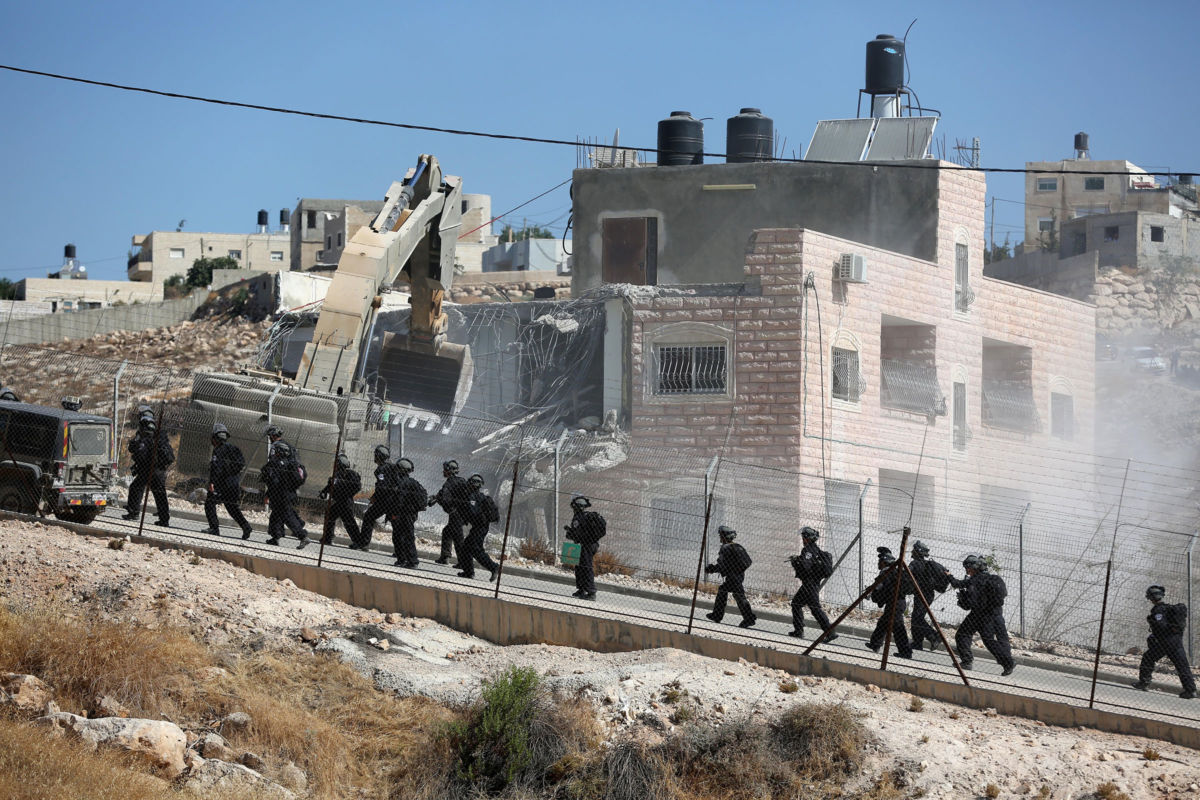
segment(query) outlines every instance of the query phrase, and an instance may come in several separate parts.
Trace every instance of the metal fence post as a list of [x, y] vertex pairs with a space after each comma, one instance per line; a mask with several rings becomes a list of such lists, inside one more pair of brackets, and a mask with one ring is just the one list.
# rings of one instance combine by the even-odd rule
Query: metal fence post
[[110, 462], [114, 465], [113, 470], [118, 460], [117, 455], [117, 439], [119, 428], [120, 411], [119, 410], [119, 382], [128, 364], [128, 360], [123, 360], [116, 371], [113, 381], [113, 409], [111, 426], [110, 449]]
[[873, 480], [869, 478], [860, 493], [858, 500], [858, 587], [860, 595], [863, 591], [864, 587], [864, 502], [866, 491], [867, 493]]
[[1112, 559], [1107, 562], [1105, 583], [1102, 604], [1102, 609], [1091, 684], [1091, 691], [1088, 705], [1089, 709], [1094, 708], [1094, 704], [1101, 651], [1104, 634], [1104, 630], [1111, 575]]
[[1019, 627], [1021, 638], [1026, 636], [1026, 620], [1025, 611], [1026, 607], [1024, 585], [1024, 519], [1032, 503], [1027, 503], [1021, 514], [1018, 522], [1019, 570], [1018, 580], [1019, 584]]
[[1193, 565], [1192, 555], [1195, 542], [1200, 531], [1192, 535], [1186, 555], [1186, 588], [1188, 608], [1190, 612], [1187, 618], [1187, 638], [1189, 663], [1195, 663], [1193, 628], [1192, 620], [1195, 614], [1195, 607], [1192, 589], [1193, 581], [1192, 577]]
[[517, 454], [513, 464], [512, 483], [505, 521], [501, 552], [497, 565], [496, 583], [493, 597], [498, 598], [503, 574], [504, 565], [507, 558], [507, 545], [509, 537], [512, 513], [517, 485], [520, 462], [523, 453], [524, 433], [523, 427], [521, 427]]
[[567, 430], [564, 426], [555, 445], [553, 468], [553, 520], [551, 528], [551, 537], [552, 552], [557, 562], [559, 558], [559, 537], [560, 525], [559, 512], [560, 500], [559, 496], [560, 486], [561, 450], [567, 435]]

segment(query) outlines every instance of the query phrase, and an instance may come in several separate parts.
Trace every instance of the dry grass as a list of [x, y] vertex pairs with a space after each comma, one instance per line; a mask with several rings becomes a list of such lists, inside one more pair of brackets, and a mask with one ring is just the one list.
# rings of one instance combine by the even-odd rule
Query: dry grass
[[522, 539], [517, 548], [519, 556], [527, 560], [541, 563], [552, 566], [556, 563], [556, 556], [549, 541], [543, 538], [531, 538]]
[[792, 680], [785, 680], [780, 683], [778, 687], [780, 692], [787, 694], [798, 692], [799, 687], [796, 681]]
[[[693, 591], [696, 585], [694, 580], [664, 573], [655, 573], [652, 577], [669, 586], [686, 590]], [[706, 581], [702, 579], [699, 585], [699, 593], [709, 595], [715, 595], [719, 587], [719, 584]]]
[[1148, 761], [1153, 761], [1161, 759], [1161, 754], [1156, 750], [1150, 747], [1146, 747], [1142, 752], [1143, 758]]
[[999, 797], [1001, 789], [994, 783], [989, 783], [986, 787], [984, 793], [986, 797], [993, 799]]
[[1095, 792], [1095, 796], [1101, 800], [1131, 800], [1128, 794], [1121, 791], [1118, 786], [1111, 782], [1107, 782], [1098, 786]]
[[594, 569], [597, 576], [609, 574], [618, 574], [632, 577], [636, 568], [628, 565], [620, 554], [610, 550], [599, 550], [593, 560]]
[[909, 707], [910, 712], [919, 713], [924, 709], [925, 705], [922, 699], [916, 696], [912, 696]]

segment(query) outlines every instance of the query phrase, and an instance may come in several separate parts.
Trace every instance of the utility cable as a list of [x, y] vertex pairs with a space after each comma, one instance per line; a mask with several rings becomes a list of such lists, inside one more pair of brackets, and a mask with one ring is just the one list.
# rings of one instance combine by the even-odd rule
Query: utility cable
[[[472, 130], [371, 119], [220, 99], [96, 80], [1, 64], [0, 69], [12, 72], [125, 91], [223, 106], [313, 118], [411, 130], [512, 141], [569, 146], [575, 148], [587, 145], [579, 141]], [[995, 174], [1076, 174], [1065, 170], [987, 167], [971, 168], [940, 162], [924, 163], [928, 160], [917, 160], [913, 163], [889, 163], [832, 161], [790, 158], [775, 158], [776, 162], [792, 162], [819, 165], [867, 167], [873, 169], [932, 169], [946, 171], [979, 172]], [[1168, 177], [1200, 172], [1199, 168], [1188, 172], [1148, 172], [1139, 174]], [[619, 149], [658, 154], [657, 148], [621, 146]], [[1111, 175], [1127, 175], [1127, 172], [1088, 172], [1092, 176]], [[727, 154], [702, 152], [698, 155], [723, 159]]]

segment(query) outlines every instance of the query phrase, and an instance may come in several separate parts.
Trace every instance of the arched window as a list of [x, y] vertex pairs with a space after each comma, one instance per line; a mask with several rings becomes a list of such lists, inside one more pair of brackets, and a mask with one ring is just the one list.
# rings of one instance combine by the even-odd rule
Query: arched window
[[831, 399], [858, 404], [865, 389], [865, 382], [862, 375], [860, 355], [861, 347], [857, 337], [847, 331], [839, 331], [835, 334], [831, 349]]

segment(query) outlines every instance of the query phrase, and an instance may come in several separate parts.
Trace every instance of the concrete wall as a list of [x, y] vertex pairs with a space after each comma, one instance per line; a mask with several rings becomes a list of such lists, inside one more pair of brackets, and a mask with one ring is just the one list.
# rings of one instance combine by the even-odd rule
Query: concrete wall
[[142, 330], [173, 325], [188, 319], [207, 298], [207, 292], [197, 290], [187, 297], [175, 300], [98, 309], [71, 313], [61, 313], [8, 322], [0, 334], [8, 345], [23, 344], [54, 343], [66, 339], [83, 338], [119, 330]]
[[106, 280], [71, 280], [40, 278], [26, 278], [17, 283], [18, 299], [29, 301], [59, 301], [61, 310], [61, 301], [68, 300], [109, 305], [159, 301], [163, 299], [163, 284], [134, 281]]
[[[741, 282], [746, 240], [756, 228], [804, 228], [931, 261], [941, 260], [937, 238], [940, 184], [936, 161], [911, 161], [898, 168], [785, 163], [722, 164], [634, 169], [579, 169], [574, 172], [575, 241], [572, 291], [576, 294], [602, 284], [603, 220], [616, 217], [654, 217], [658, 219], [657, 285]], [[982, 196], [977, 216], [982, 221]]]
[[[1131, 212], [1092, 216], [1069, 221], [1062, 226], [1059, 255], [1064, 258], [1080, 254], [1078, 244], [1083, 244], [1083, 252], [1097, 252], [1099, 267], [1130, 266], [1152, 271], [1163, 269], [1178, 269], [1186, 265], [1195, 269], [1200, 263], [1200, 222], [1193, 218], [1176, 217], [1163, 213]], [[1161, 228], [1163, 241], [1159, 242], [1152, 241], [1152, 228]]]
[[482, 272], [489, 273], [508, 271], [538, 271], [562, 274], [567, 257], [566, 250], [561, 239], [530, 239], [519, 241], [498, 243], [482, 254]]
[[1027, 286], [1080, 300], [1089, 300], [1093, 294], [1098, 266], [1098, 253], [1094, 251], [1082, 255], [1060, 258], [1058, 253], [1038, 250], [1015, 254], [1013, 258], [991, 263], [984, 268], [985, 275], [996, 279]]

